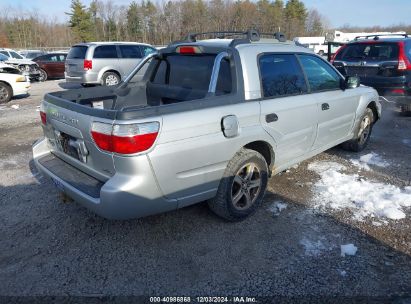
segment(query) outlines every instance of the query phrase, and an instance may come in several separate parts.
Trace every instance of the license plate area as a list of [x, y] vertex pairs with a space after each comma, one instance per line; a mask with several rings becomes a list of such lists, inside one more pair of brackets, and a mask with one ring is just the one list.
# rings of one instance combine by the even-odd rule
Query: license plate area
[[78, 139], [63, 132], [57, 131], [59, 130], [54, 130], [55, 137], [57, 144], [58, 150], [82, 162], [87, 163], [87, 158], [88, 152], [86, 148], [83, 140]]

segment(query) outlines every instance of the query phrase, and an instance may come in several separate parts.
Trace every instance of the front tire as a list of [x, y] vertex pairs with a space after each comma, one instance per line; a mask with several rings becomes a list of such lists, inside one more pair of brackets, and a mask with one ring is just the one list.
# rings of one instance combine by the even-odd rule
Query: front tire
[[107, 72], [103, 74], [102, 81], [104, 86], [114, 86], [119, 84], [120, 82], [120, 76], [117, 74], [113, 72]]
[[48, 75], [46, 71], [42, 69], [39, 70], [40, 73], [38, 79], [39, 82], [43, 82], [47, 80], [48, 79]]
[[0, 83], [0, 104], [3, 104], [8, 102], [11, 100], [13, 93], [12, 88], [8, 85], [4, 83]]
[[361, 119], [359, 126], [356, 132], [356, 136], [352, 139], [342, 144], [342, 148], [347, 151], [360, 152], [365, 149], [370, 139], [371, 134], [374, 122], [374, 115], [373, 111], [369, 108], [367, 108]]
[[266, 161], [262, 155], [256, 151], [243, 148], [232, 158], [228, 164], [223, 177], [220, 182], [216, 196], [208, 202], [210, 209], [219, 216], [229, 221], [239, 221], [243, 220], [255, 212], [262, 203], [268, 180], [268, 166]]

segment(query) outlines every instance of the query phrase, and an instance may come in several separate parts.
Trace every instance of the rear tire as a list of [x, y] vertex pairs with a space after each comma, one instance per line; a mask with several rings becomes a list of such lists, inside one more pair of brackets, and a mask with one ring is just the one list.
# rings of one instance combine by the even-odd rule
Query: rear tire
[[8, 85], [4, 83], [0, 83], [0, 104], [3, 104], [8, 102], [11, 100], [13, 93], [12, 88]]
[[342, 144], [343, 149], [348, 151], [359, 152], [365, 149], [369, 141], [371, 134], [374, 122], [374, 115], [373, 111], [369, 108], [367, 108], [361, 119], [359, 126], [356, 132], [356, 136], [352, 139]]
[[43, 82], [47, 80], [48, 79], [48, 75], [46, 71], [42, 69], [39, 69], [40, 74], [39, 75], [38, 80], [39, 82]]
[[111, 72], [108, 72], [104, 73], [102, 78], [103, 86], [111, 86], [118, 85], [120, 82], [120, 77], [117, 73]]
[[209, 207], [215, 214], [229, 221], [240, 221], [245, 219], [256, 211], [258, 207], [262, 204], [268, 180], [268, 166], [263, 156], [259, 153], [253, 150], [243, 148], [229, 161], [223, 177], [220, 182], [216, 196], [208, 202]]

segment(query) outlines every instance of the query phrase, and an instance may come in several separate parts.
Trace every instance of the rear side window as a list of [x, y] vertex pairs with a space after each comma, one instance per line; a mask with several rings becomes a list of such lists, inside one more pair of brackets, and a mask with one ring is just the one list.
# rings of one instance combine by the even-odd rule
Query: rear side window
[[263, 90], [264, 97], [272, 97], [292, 95], [301, 94], [307, 92], [306, 82], [300, 66], [295, 56], [290, 54], [266, 54], [259, 57], [259, 65]]
[[141, 58], [143, 57], [140, 51], [140, 47], [137, 45], [121, 45], [119, 46], [122, 57], [123, 58]]
[[102, 46], [99, 46], [95, 48], [93, 58], [97, 59], [100, 58], [109, 59], [118, 58], [117, 49], [115, 45], [106, 45]]
[[317, 57], [308, 55], [299, 55], [300, 60], [307, 77], [310, 88], [312, 92], [324, 91], [329, 90], [335, 90], [340, 89], [340, 83], [341, 79], [337, 72], [327, 63], [321, 59]]
[[67, 56], [67, 59], [85, 59], [85, 57], [88, 47], [86, 46], [73, 46], [70, 50]]
[[399, 50], [397, 43], [371, 43], [361, 43], [349, 44], [338, 53], [335, 59], [338, 60], [398, 60]]

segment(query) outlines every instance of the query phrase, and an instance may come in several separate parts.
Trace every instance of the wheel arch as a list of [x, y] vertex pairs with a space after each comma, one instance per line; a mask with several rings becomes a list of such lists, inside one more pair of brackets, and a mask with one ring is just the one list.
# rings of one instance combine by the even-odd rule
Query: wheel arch
[[256, 151], [262, 155], [266, 161], [269, 168], [269, 172], [268, 173], [270, 177], [274, 165], [275, 159], [275, 154], [272, 145], [265, 141], [261, 140], [257, 140], [249, 143], [244, 146], [244, 148], [245, 148]]
[[370, 101], [372, 102], [368, 103], [367, 108], [370, 108], [373, 112], [374, 118], [374, 122], [375, 122], [380, 119], [380, 117], [378, 109], [375, 101]]
[[11, 84], [4, 80], [0, 80], [0, 83], [4, 84], [10, 88], [12, 92], [12, 97], [14, 94], [14, 92], [13, 88]]

